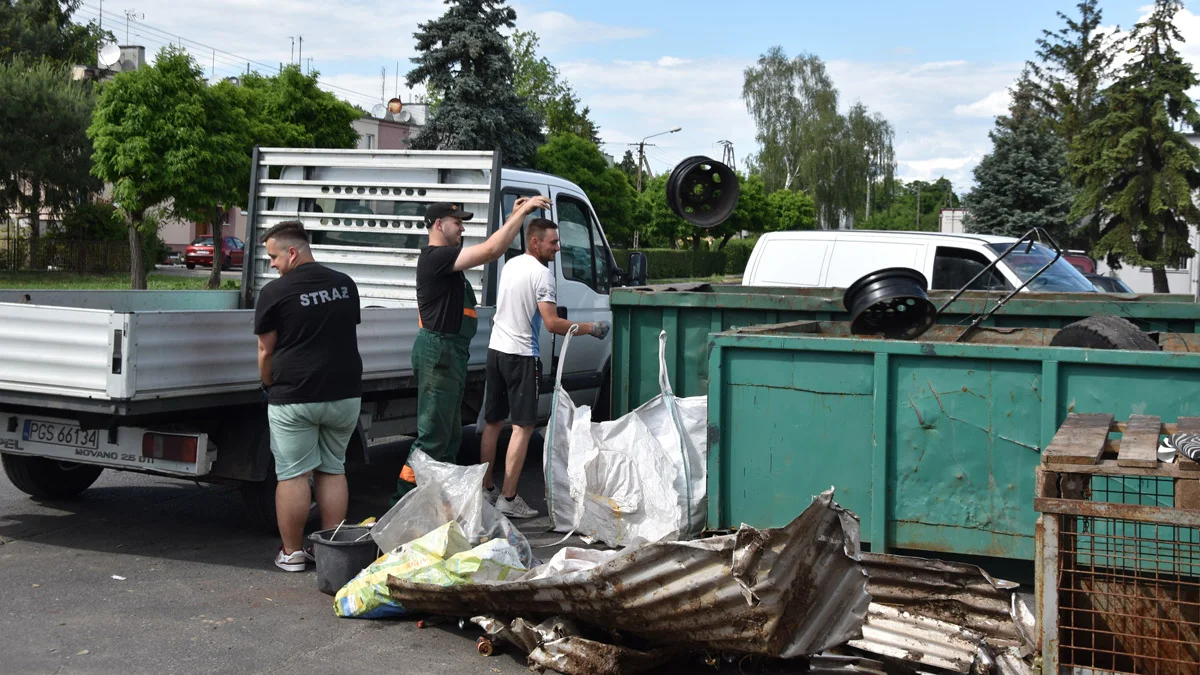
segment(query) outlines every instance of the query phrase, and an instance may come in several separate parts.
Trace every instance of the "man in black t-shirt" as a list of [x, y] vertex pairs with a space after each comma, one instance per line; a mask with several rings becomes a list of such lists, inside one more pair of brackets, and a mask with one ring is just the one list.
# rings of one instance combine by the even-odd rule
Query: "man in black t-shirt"
[[[476, 297], [463, 271], [501, 258], [519, 232], [527, 215], [539, 209], [549, 209], [551, 203], [544, 196], [517, 199], [507, 221], [483, 243], [463, 248], [464, 220], [471, 220], [475, 214], [461, 211], [454, 203], [433, 203], [427, 209], [424, 217], [430, 242], [418, 256], [416, 286], [420, 330], [413, 346], [412, 362], [417, 381], [417, 438], [411, 449], [419, 449], [437, 461], [453, 463], [458, 455], [463, 424], [461, 409], [465, 386], [470, 343], [477, 330]], [[406, 463], [399, 476], [393, 504], [416, 486], [413, 471]]]
[[311, 502], [308, 476], [312, 475], [323, 529], [333, 528], [345, 519], [349, 494], [344, 473], [345, 451], [361, 410], [362, 362], [359, 354], [356, 327], [361, 321], [358, 288], [350, 276], [315, 263], [305, 231], [300, 221], [285, 221], [271, 228], [263, 238], [272, 265], [281, 275], [261, 289], [256, 306], [254, 331], [258, 335], [260, 376], [269, 400], [268, 413], [271, 446], [278, 483], [276, 490], [277, 517], [282, 543], [274, 564], [288, 572], [302, 572], [312, 556], [301, 544]]

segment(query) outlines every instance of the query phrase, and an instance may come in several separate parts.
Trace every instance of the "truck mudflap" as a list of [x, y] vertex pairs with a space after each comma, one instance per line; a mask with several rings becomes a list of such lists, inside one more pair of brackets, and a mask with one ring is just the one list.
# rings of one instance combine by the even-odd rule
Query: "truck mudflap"
[[201, 477], [209, 473], [217, 456], [217, 450], [207, 433], [169, 432], [133, 427], [119, 427], [115, 429], [84, 429], [77, 421], [41, 415], [0, 415], [0, 453], [40, 457], [119, 469]]

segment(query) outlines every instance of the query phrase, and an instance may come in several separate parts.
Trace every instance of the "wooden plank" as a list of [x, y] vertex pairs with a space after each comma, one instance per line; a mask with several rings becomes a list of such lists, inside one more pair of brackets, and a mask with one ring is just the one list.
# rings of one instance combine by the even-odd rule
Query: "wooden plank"
[[1086, 414], [1070, 413], [1057, 432], [1043, 455], [1043, 464], [1092, 465], [1100, 460], [1110, 428], [1113, 423], [1113, 415], [1108, 413], [1092, 413]]
[[1183, 509], [1200, 509], [1200, 479], [1176, 479], [1174, 483], [1175, 485], [1175, 507]]
[[1200, 510], [1150, 506], [1104, 502], [1094, 502], [1077, 499], [1034, 498], [1034, 510], [1041, 513], [1053, 513], [1065, 515], [1126, 520], [1155, 525], [1168, 525], [1192, 528], [1200, 527]]
[[1118, 466], [1131, 467], [1155, 468], [1158, 464], [1157, 455], [1161, 426], [1161, 418], [1156, 416], [1142, 415], [1131, 415], [1122, 437], [1118, 455]]
[[[1163, 423], [1161, 431], [1162, 434], [1170, 435], [1176, 433], [1178, 429], [1177, 423]], [[1114, 433], [1124, 433], [1127, 427], [1127, 422], [1123, 421], [1115, 421], [1109, 430]]]
[[1035, 497], [1048, 497], [1055, 498], [1060, 497], [1058, 483], [1058, 473], [1048, 470], [1044, 467], [1038, 466], [1035, 471]]
[[1177, 463], [1166, 463], [1160, 462], [1155, 468], [1139, 467], [1120, 467], [1116, 459], [1102, 459], [1094, 465], [1060, 465], [1051, 469], [1060, 473], [1060, 483], [1063, 478], [1073, 475], [1129, 476], [1174, 478], [1189, 478], [1200, 479], [1200, 471], [1183, 471]]
[[[1178, 421], [1177, 433], [1196, 434], [1200, 434], [1200, 418], [1194, 417], [1181, 417]], [[1200, 475], [1200, 464], [1192, 460], [1177, 453], [1176, 462], [1181, 472], [1195, 472]]]

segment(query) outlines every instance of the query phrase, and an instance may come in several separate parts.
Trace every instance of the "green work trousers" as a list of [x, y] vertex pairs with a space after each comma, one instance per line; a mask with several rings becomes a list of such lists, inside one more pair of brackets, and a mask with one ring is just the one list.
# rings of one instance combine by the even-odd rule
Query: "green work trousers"
[[[413, 368], [417, 381], [417, 438], [412, 447], [414, 451], [419, 449], [436, 461], [455, 463], [460, 448], [463, 422], [462, 403], [465, 391], [470, 341], [465, 330], [456, 335], [439, 333], [421, 328], [414, 343], [412, 359]], [[412, 471], [406, 464], [397, 482], [397, 489], [392, 500], [393, 505], [416, 486]], [[474, 323], [474, 319], [465, 317], [464, 322]], [[469, 334], [474, 335], [474, 325]]]

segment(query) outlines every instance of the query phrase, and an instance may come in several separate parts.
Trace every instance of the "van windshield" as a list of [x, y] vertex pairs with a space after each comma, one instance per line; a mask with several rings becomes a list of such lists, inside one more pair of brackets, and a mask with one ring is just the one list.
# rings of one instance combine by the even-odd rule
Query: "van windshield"
[[[1095, 287], [1073, 266], [1064, 258], [1059, 258], [1044, 272], [1028, 284], [1027, 288], [1032, 291], [1055, 292], [1096, 292]], [[1055, 257], [1053, 249], [1036, 242], [1030, 250], [1027, 243], [1023, 243], [1002, 260], [1024, 283]], [[999, 256], [1010, 247], [1013, 243], [995, 243], [986, 245]]]

